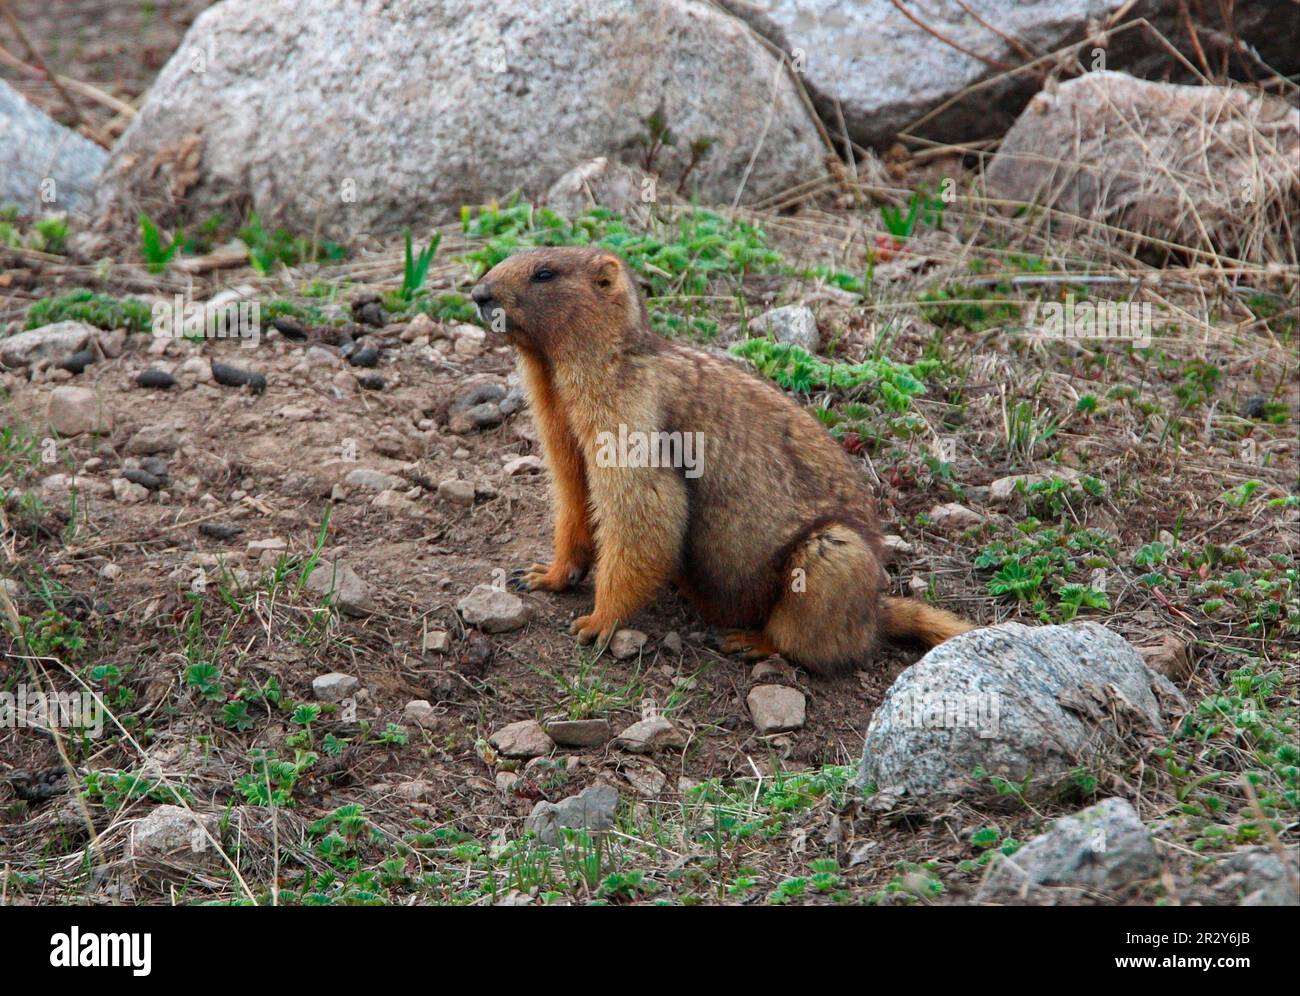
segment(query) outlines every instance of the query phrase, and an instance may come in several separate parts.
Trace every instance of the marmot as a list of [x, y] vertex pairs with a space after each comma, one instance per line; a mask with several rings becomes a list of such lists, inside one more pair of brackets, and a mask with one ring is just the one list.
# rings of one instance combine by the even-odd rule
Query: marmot
[[878, 635], [916, 639], [931, 646], [973, 627], [950, 613], [912, 600], [889, 597], [873, 497], [853, 462], [817, 420], [776, 387], [732, 363], [655, 335], [633, 272], [617, 255], [595, 248], [551, 248], [517, 253], [489, 270], [471, 291], [482, 318], [514, 345], [553, 488], [555, 519], [553, 560], [515, 574], [527, 590], [565, 591], [595, 566], [595, 608], [571, 627], [582, 643], [604, 642], [671, 580], [713, 624], [731, 629], [721, 646], [754, 657], [778, 653], [821, 675], [838, 673], [868, 660]]

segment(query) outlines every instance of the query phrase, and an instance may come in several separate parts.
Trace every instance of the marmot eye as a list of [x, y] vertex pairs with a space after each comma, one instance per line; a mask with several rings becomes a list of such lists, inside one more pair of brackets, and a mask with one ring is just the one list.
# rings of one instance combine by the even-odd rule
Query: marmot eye
[[543, 268], [536, 271], [532, 277], [532, 282], [546, 282], [555, 278], [556, 274], [553, 270]]

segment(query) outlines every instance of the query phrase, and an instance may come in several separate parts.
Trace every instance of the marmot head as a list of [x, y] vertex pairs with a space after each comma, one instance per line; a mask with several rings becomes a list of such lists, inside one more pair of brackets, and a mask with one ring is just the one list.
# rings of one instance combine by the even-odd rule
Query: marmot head
[[505, 334], [515, 346], [548, 355], [566, 351], [574, 355], [602, 347], [619, 350], [641, 339], [649, 325], [633, 273], [619, 257], [600, 248], [564, 247], [522, 251], [497, 264], [477, 282], [471, 295], [485, 324]]

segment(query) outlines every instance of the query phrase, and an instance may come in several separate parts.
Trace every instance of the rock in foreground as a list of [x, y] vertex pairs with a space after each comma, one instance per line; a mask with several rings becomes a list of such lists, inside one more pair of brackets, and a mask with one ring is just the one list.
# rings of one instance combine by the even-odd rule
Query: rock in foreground
[[1072, 769], [1104, 759], [1108, 751], [1123, 752], [1128, 737], [1167, 733], [1153, 685], [1156, 680], [1128, 641], [1093, 622], [1071, 625], [1030, 627], [1014, 623], [970, 631], [939, 645], [903, 673], [890, 688], [868, 727], [858, 784], [923, 796], [966, 796], [987, 793], [990, 784], [977, 771], [1025, 786], [1028, 797], [1049, 797], [1066, 784]]

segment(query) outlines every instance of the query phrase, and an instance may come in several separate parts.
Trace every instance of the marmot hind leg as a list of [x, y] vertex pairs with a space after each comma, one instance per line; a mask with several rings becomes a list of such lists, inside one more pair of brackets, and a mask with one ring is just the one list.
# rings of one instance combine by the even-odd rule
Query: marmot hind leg
[[782, 594], [773, 609], [764, 630], [782, 656], [822, 676], [840, 674], [867, 660], [875, 644], [878, 630], [877, 609], [883, 574], [876, 556], [862, 535], [846, 525], [836, 523], [816, 528], [792, 553], [786, 563]]

